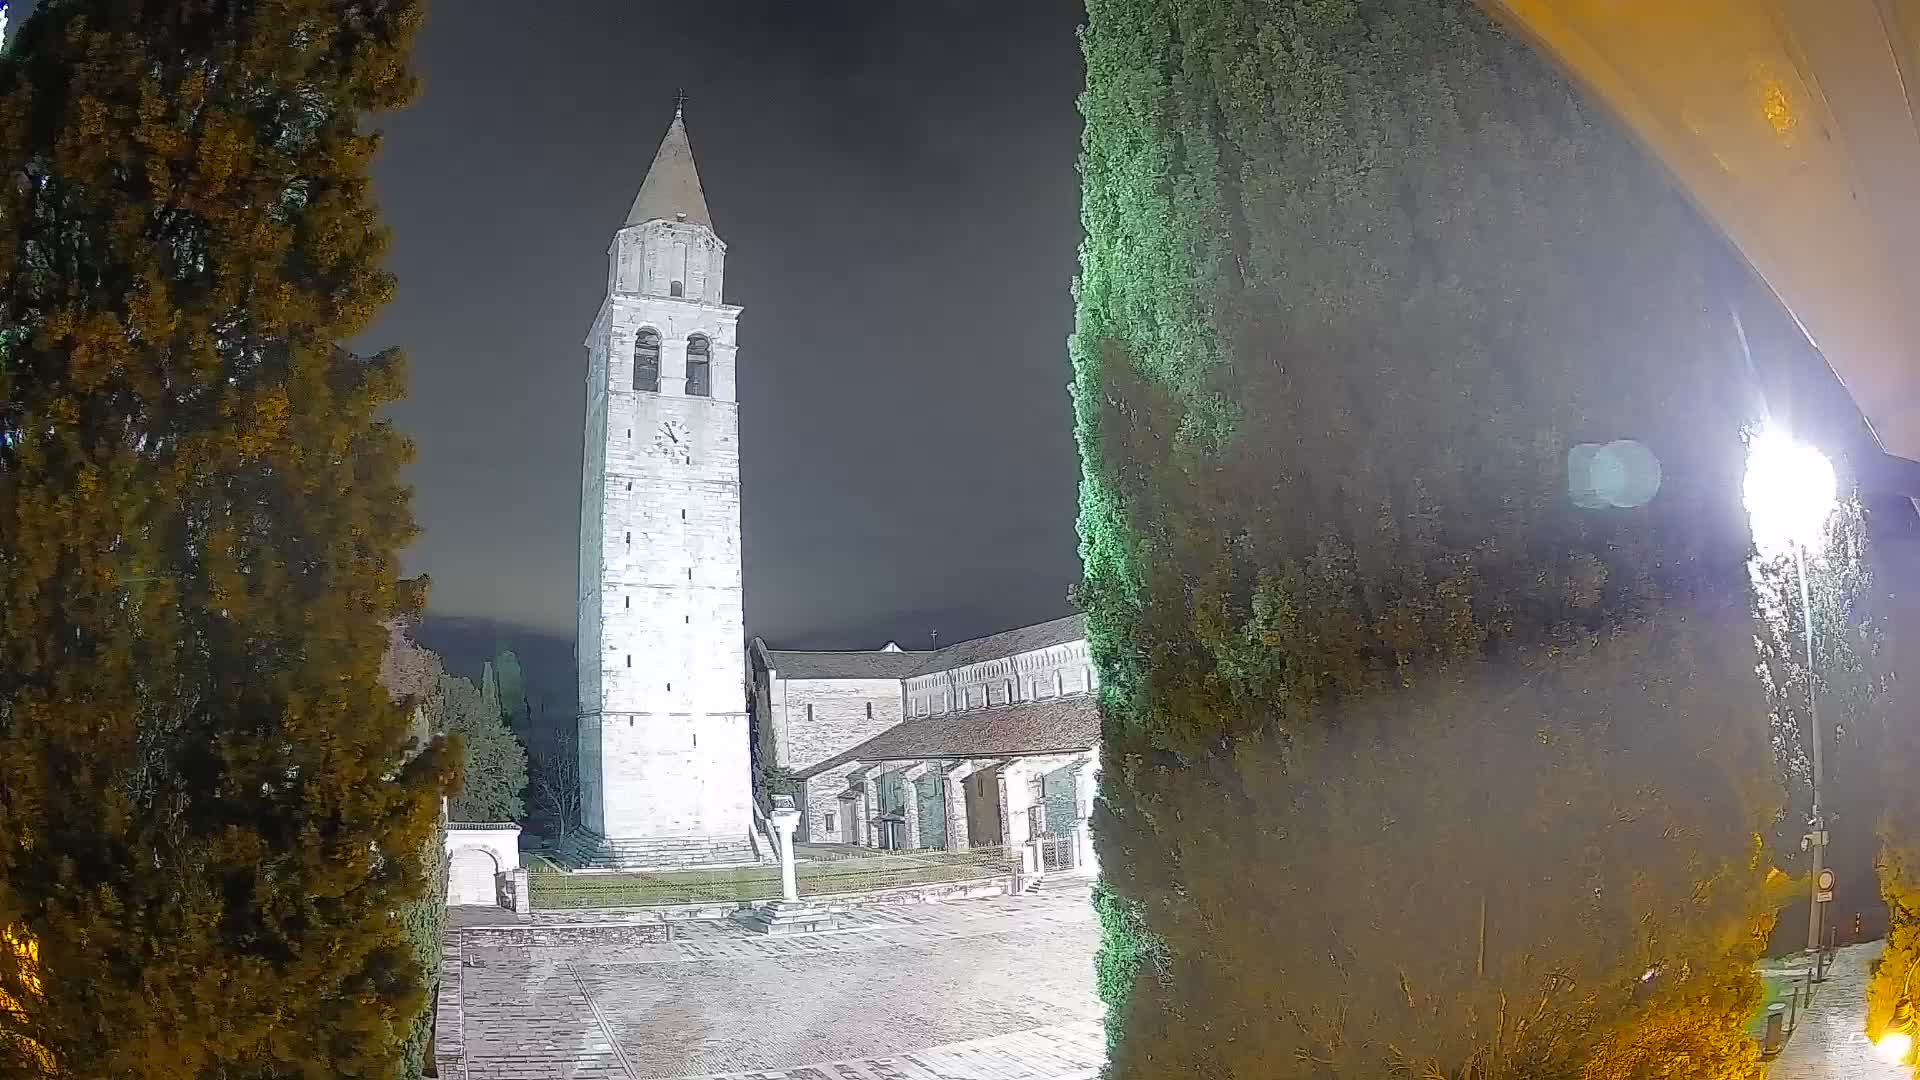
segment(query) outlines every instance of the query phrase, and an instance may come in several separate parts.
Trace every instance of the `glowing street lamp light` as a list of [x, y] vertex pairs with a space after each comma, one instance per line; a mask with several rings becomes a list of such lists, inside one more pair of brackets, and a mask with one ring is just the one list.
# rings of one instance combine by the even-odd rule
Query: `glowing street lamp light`
[[1911, 1036], [1905, 1031], [1896, 1030], [1884, 1034], [1875, 1044], [1875, 1054], [1884, 1061], [1896, 1064], [1906, 1061], [1914, 1048]]
[[1836, 481], [1832, 465], [1820, 451], [1771, 429], [1757, 434], [1750, 443], [1743, 499], [1750, 518], [1754, 539], [1763, 554], [1773, 555], [1816, 547], [1824, 543], [1826, 522], [1835, 505]]
[[1790, 550], [1795, 557], [1801, 594], [1808, 678], [1812, 771], [1812, 805], [1809, 849], [1812, 855], [1813, 879], [1809, 921], [1809, 951], [1817, 953], [1821, 946], [1822, 876], [1826, 836], [1821, 799], [1823, 764], [1815, 683], [1812, 616], [1805, 552], [1824, 543], [1826, 525], [1835, 505], [1836, 485], [1832, 464], [1816, 449], [1773, 429], [1759, 432], [1750, 443], [1743, 493], [1756, 546], [1763, 555], [1778, 555]]

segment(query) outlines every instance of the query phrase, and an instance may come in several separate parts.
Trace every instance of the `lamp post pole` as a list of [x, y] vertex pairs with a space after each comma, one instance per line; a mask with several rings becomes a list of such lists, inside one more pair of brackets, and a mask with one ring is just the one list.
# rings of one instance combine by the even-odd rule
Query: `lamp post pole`
[[1809, 705], [1812, 788], [1811, 832], [1812, 880], [1810, 884], [1810, 904], [1808, 950], [1816, 954], [1821, 947], [1822, 908], [1820, 872], [1825, 868], [1826, 831], [1822, 807], [1823, 766], [1810, 589], [1803, 544], [1794, 544], [1802, 604]]
[[1825, 524], [1834, 508], [1836, 485], [1831, 463], [1815, 447], [1794, 441], [1785, 431], [1762, 429], [1749, 442], [1743, 494], [1756, 548], [1766, 559], [1791, 548], [1798, 576], [1805, 638], [1812, 770], [1810, 828], [1807, 844], [1812, 863], [1808, 941], [1809, 952], [1817, 953], [1821, 946], [1823, 905], [1823, 877], [1832, 880], [1825, 867], [1826, 834], [1823, 801], [1824, 771], [1810, 587], [1807, 564], [1807, 550], [1824, 541]]

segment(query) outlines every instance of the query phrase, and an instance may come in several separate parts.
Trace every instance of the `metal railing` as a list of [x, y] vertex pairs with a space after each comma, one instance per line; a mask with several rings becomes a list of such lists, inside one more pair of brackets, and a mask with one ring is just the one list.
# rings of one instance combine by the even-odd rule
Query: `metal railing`
[[[537, 867], [528, 876], [533, 909], [657, 906], [661, 905], [748, 902], [776, 898], [781, 895], [780, 867], [763, 865], [717, 869], [595, 874], [574, 874]], [[795, 868], [801, 896], [817, 897], [1003, 877], [1013, 872], [1008, 849], [993, 847], [960, 852], [933, 850], [875, 853], [866, 857], [848, 856], [800, 861]]]
[[1033, 838], [1039, 849], [1041, 868], [1043, 872], [1063, 872], [1074, 868], [1077, 854], [1075, 835], [1068, 833], [1043, 833]]

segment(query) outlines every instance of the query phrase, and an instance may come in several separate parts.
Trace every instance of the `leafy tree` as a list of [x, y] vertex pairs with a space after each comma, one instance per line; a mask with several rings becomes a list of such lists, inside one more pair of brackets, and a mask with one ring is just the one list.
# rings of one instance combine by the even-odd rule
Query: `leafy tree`
[[[1867, 995], [1868, 1012], [1867, 1035], [1877, 1039], [1892, 1030], [1901, 1030], [1920, 1043], [1920, 789], [1912, 780], [1920, 765], [1920, 726], [1912, 723], [1912, 709], [1902, 699], [1902, 708], [1888, 710], [1887, 723], [1866, 728], [1878, 738], [1871, 751], [1880, 766], [1885, 797], [1878, 832], [1880, 846], [1876, 869], [1889, 920], [1886, 946], [1875, 964]], [[1920, 545], [1910, 535], [1901, 542], [1876, 544], [1873, 550], [1873, 614], [1885, 630], [1885, 651], [1875, 669], [1883, 673], [1920, 670]], [[1914, 1064], [1914, 1074], [1920, 1077], [1920, 1063]]]
[[[1812, 815], [1811, 703], [1819, 698], [1823, 765], [1822, 813], [1829, 831], [1844, 846], [1827, 851], [1828, 866], [1868, 863], [1870, 847], [1878, 841], [1871, 828], [1888, 795], [1877, 760], [1888, 751], [1887, 695], [1890, 680], [1881, 663], [1882, 627], [1867, 615], [1864, 603], [1871, 585], [1865, 511], [1857, 498], [1847, 498], [1831, 517], [1825, 543], [1805, 560], [1812, 615], [1814, 655], [1811, 669], [1807, 661], [1806, 614], [1795, 557], [1785, 552], [1757, 553], [1751, 565], [1758, 605], [1758, 672], [1767, 697], [1777, 772], [1787, 780], [1787, 801], [1774, 833], [1777, 859], [1815, 869], [1799, 852]], [[1781, 938], [1794, 950], [1805, 945], [1807, 929], [1806, 911], [1795, 910], [1796, 919], [1780, 928]], [[1805, 880], [1795, 906], [1804, 910], [1811, 881]]]
[[1759, 998], [1750, 968], [1772, 920], [1762, 837], [1779, 805], [1755, 656], [1740, 475], [1743, 456], [1733, 334], [1713, 284], [1727, 270], [1725, 249], [1633, 144], [1467, 0], [1092, 0], [1087, 24], [1082, 258], [1072, 385], [1082, 460], [1082, 599], [1103, 678], [1102, 983], [1116, 1040], [1113, 1076], [1754, 1077], [1758, 1065], [1741, 1025]]
[[496, 696], [513, 732], [524, 740], [529, 738], [531, 722], [531, 705], [527, 691], [523, 668], [516, 654], [510, 650], [503, 650], [496, 653], [491, 665], [496, 687]]
[[400, 107], [413, 91], [405, 56], [420, 13], [412, 0], [207, 0], [197, 3], [68, 0], [40, 5], [0, 62], [0, 612], [0, 928], [31, 945], [44, 979], [12, 949], [0, 950], [0, 1050], [6, 1075], [158, 1078], [393, 1075], [424, 999], [422, 971], [394, 914], [429, 888], [424, 859], [448, 766], [443, 750], [414, 743], [406, 704], [391, 701], [378, 682], [387, 618], [420, 602], [398, 579], [397, 552], [415, 532], [400, 471], [411, 449], [379, 416], [405, 385], [399, 355], [355, 356], [336, 345], [364, 328], [393, 287], [379, 263], [386, 239], [369, 196], [367, 113]]
[[[441, 966], [449, 868], [444, 818], [439, 818], [420, 855], [430, 885], [423, 895], [401, 906], [395, 914], [414, 957], [423, 973], [429, 1003], [433, 1002], [441, 984]], [[380, 681], [391, 698], [410, 706], [412, 734], [416, 746], [433, 746], [432, 711], [429, 707], [445, 670], [440, 658], [411, 639], [406, 619], [388, 623], [389, 641], [381, 662]], [[434, 1022], [432, 1007], [421, 1010], [401, 1048], [402, 1075], [410, 1080], [423, 1075]]]
[[439, 693], [433, 705], [435, 730], [457, 738], [463, 759], [459, 792], [452, 797], [449, 810], [454, 821], [479, 822], [519, 820], [526, 810], [522, 795], [528, 782], [527, 753], [510, 729], [497, 705], [468, 679], [444, 674], [439, 679]]
[[583, 807], [577, 738], [571, 726], [555, 727], [536, 722], [532, 725], [535, 733], [529, 764], [529, 796], [533, 811], [543, 830], [555, 841], [564, 839], [580, 826]]

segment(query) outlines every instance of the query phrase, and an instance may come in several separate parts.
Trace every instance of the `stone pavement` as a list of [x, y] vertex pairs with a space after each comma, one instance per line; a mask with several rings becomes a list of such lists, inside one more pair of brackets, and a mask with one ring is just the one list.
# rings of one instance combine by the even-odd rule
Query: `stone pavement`
[[936, 1047], [899, 1057], [847, 1060], [789, 1070], [712, 1074], [698, 1080], [1095, 1080], [1105, 1060], [1104, 1030], [1100, 1021], [1082, 1021]]
[[441, 1076], [461, 1080], [662, 1080], [691, 1077], [748, 1080], [1088, 1080], [1105, 1060], [1091, 966], [1098, 936], [1085, 885], [1051, 885], [1038, 895], [855, 910], [836, 931], [788, 938], [753, 937], [723, 923], [679, 924], [665, 943], [620, 926], [542, 939], [545, 944], [494, 944], [483, 931], [461, 931], [449, 950], [447, 990], [458, 995], [458, 1017], [442, 1014], [442, 1032], [459, 1040], [464, 1065], [442, 1058]]
[[1911, 1080], [1912, 1074], [1908, 1066], [1890, 1064], [1877, 1058], [1865, 1033], [1865, 990], [1872, 962], [1885, 944], [1881, 941], [1838, 948], [1825, 981], [1818, 985], [1811, 1005], [1799, 1015], [1796, 1027], [1781, 1054], [1767, 1067], [1766, 1080]]

